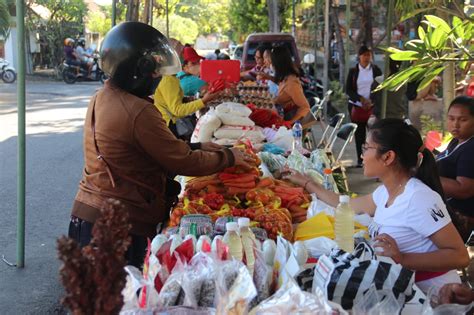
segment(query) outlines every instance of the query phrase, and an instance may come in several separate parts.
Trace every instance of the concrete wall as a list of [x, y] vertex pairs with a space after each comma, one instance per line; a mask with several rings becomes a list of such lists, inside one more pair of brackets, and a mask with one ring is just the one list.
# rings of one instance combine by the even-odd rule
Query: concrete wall
[[10, 30], [10, 34], [8, 38], [6, 39], [5, 44], [5, 59], [10, 62], [10, 66], [11, 64], [15, 69], [19, 68], [17, 66], [18, 62], [17, 55], [17, 32], [16, 27], [12, 27]]

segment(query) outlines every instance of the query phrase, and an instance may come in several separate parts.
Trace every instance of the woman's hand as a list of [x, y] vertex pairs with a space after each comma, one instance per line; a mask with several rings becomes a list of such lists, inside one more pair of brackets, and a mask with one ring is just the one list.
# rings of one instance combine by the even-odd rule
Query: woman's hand
[[374, 246], [375, 247], [380, 248], [375, 250], [380, 256], [384, 256], [392, 258], [395, 262], [395, 263], [402, 264], [403, 256], [403, 255], [400, 251], [396, 242], [392, 237], [387, 234], [383, 233], [375, 237], [376, 242]]
[[472, 290], [467, 286], [462, 284], [456, 283], [452, 283], [450, 284], [446, 284], [440, 289], [439, 293], [440, 303], [443, 304], [453, 304], [453, 303], [466, 305], [470, 303], [474, 300], [474, 294]]
[[224, 147], [218, 144], [211, 142], [204, 142], [206, 143], [201, 143], [201, 150], [205, 151], [209, 151], [213, 152], [215, 151], [219, 151], [223, 149], [224, 149]]
[[253, 168], [253, 166], [248, 163], [254, 162], [254, 158], [240, 149], [235, 147], [230, 149], [232, 152], [234, 156], [235, 162], [234, 166], [240, 166], [245, 169], [249, 170]]
[[283, 170], [282, 174], [283, 178], [288, 180], [295, 184], [303, 187], [308, 181], [312, 181], [310, 177], [302, 174], [297, 171], [292, 169], [287, 168]]
[[204, 104], [206, 104], [211, 101], [219, 97], [221, 93], [220, 92], [214, 93], [212, 93], [208, 90], [204, 95], [201, 100], [202, 100]]

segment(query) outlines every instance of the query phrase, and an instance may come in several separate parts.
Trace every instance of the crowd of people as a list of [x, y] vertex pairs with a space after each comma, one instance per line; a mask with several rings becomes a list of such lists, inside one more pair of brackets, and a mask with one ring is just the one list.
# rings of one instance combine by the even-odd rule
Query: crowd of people
[[[130, 216], [132, 242], [128, 254], [129, 263], [140, 266], [144, 256], [147, 237], [152, 237], [165, 222], [179, 190], [179, 185], [173, 179], [175, 175], [198, 176], [212, 174], [232, 165], [247, 167], [251, 157], [236, 148], [229, 149], [212, 143], [191, 144], [178, 138], [177, 121], [194, 114], [218, 96], [199, 77], [200, 62], [204, 59], [190, 46], [168, 39], [151, 26], [136, 22], [126, 22], [115, 27], [106, 36], [101, 48], [102, 69], [111, 77], [89, 103], [84, 130], [84, 149], [85, 167], [73, 207], [69, 231], [69, 235], [84, 246], [90, 242], [92, 227], [105, 200], [112, 197], [122, 201]], [[357, 213], [367, 213], [375, 219], [369, 229], [373, 240], [381, 255], [387, 256], [403, 266], [416, 271], [416, 282], [423, 291], [434, 285], [453, 300], [453, 292], [463, 291], [458, 286], [442, 287], [450, 283], [461, 283], [456, 270], [467, 266], [470, 260], [463, 242], [473, 229], [474, 165], [469, 159], [474, 150], [474, 99], [466, 96], [456, 98], [449, 108], [447, 125], [453, 139], [445, 150], [435, 157], [425, 146], [419, 132], [397, 112], [397, 117], [377, 120], [368, 127], [367, 122], [377, 106], [371, 93], [374, 82], [381, 72], [371, 61], [372, 55], [370, 48], [360, 47], [358, 64], [348, 72], [347, 89], [351, 118], [358, 126], [356, 141], [358, 164], [364, 167], [364, 176], [381, 180], [381, 185], [371, 194], [352, 199], [350, 204]], [[301, 72], [293, 62], [290, 52], [284, 47], [260, 47], [255, 52], [256, 67], [241, 74], [242, 78], [268, 83], [274, 97], [273, 102], [281, 108], [285, 120], [292, 123], [307, 116], [310, 109], [299, 79]], [[310, 178], [291, 169], [287, 179], [313, 193], [330, 205], [337, 206], [338, 195], [325, 189]], [[76, 54], [68, 48], [69, 56]], [[398, 71], [395, 63], [391, 71]]]

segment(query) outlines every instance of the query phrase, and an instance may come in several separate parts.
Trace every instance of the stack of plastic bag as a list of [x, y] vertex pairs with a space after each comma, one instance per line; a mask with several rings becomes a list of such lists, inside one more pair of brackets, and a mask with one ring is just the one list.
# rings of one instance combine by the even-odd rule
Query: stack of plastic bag
[[217, 106], [215, 111], [217, 116], [223, 124], [220, 128], [216, 129], [213, 134], [215, 139], [213, 141], [222, 145], [233, 145], [240, 139], [244, 138], [249, 139], [253, 144], [261, 143], [265, 140], [265, 136], [261, 127], [255, 126], [255, 124], [249, 117], [252, 112], [248, 107], [238, 103], [226, 102]]

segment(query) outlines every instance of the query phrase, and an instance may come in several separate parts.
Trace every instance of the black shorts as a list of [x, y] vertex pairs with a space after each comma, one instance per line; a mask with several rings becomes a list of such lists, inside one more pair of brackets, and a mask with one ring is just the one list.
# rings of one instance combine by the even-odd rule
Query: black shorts
[[[88, 222], [72, 215], [69, 226], [68, 236], [78, 242], [81, 248], [87, 246], [90, 242], [92, 238], [93, 223]], [[125, 255], [126, 260], [128, 265], [132, 265], [140, 269], [143, 267], [144, 258], [146, 253], [147, 245], [147, 237], [130, 234], [131, 239], [131, 243]]]
[[67, 60], [66, 63], [71, 66], [81, 66], [81, 62], [79, 60], [75, 60], [69, 59], [71, 60]]

